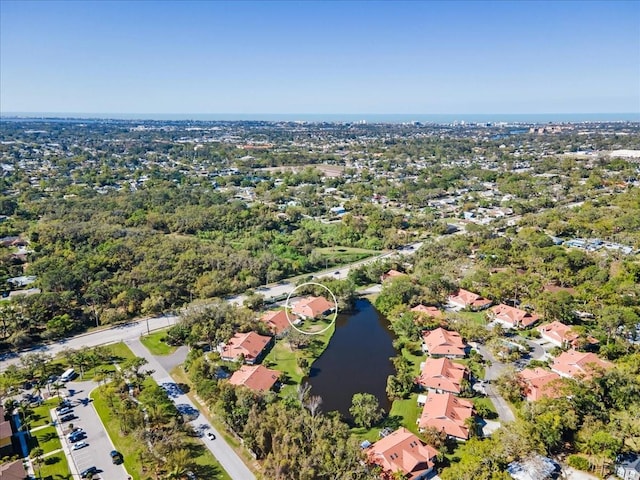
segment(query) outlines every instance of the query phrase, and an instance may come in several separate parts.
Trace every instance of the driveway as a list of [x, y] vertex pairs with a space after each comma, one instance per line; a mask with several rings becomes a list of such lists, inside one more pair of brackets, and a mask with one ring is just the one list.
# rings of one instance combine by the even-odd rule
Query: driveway
[[166, 390], [170, 398], [175, 404], [178, 410], [189, 415], [189, 422], [195, 429], [210, 431], [215, 434], [217, 440], [210, 440], [206, 437], [202, 438], [204, 443], [233, 480], [255, 480], [255, 476], [231, 447], [224, 441], [222, 436], [207, 420], [204, 416], [200, 415], [198, 410], [187, 395], [183, 393], [164, 367], [139, 341], [139, 339], [125, 341], [135, 355], [147, 359], [148, 364], [143, 368], [153, 370], [152, 376], [156, 382]]
[[485, 386], [485, 390], [488, 397], [492, 402], [498, 414], [498, 416], [503, 423], [511, 422], [515, 420], [515, 417], [508, 403], [497, 392], [494, 385], [491, 382], [496, 380], [504, 371], [507, 367], [504, 363], [497, 361], [488, 349], [482, 345], [478, 344], [475, 347], [478, 352], [487, 360], [491, 361], [491, 366], [487, 366], [485, 369], [485, 379], [489, 381]]
[[[123, 465], [114, 465], [109, 454], [114, 448], [92, 403], [88, 401], [88, 396], [91, 390], [98, 385], [94, 382], [68, 382], [67, 389], [74, 391], [74, 395], [69, 397], [73, 407], [73, 413], [78, 417], [69, 422], [62, 423], [57, 425], [58, 433], [65, 432], [61, 437], [61, 441], [73, 478], [79, 478], [79, 473], [92, 466], [97, 467], [100, 471], [98, 478], [109, 480], [126, 480], [130, 478]], [[70, 422], [76, 427], [82, 427], [86, 433], [86, 438], [82, 439], [90, 445], [76, 451], [71, 450], [73, 443], [69, 442], [66, 435]], [[53, 409], [52, 416], [56, 419], [56, 413]]]

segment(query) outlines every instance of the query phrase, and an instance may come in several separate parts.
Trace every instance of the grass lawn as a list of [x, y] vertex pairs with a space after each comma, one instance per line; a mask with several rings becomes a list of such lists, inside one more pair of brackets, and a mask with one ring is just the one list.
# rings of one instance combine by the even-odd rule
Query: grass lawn
[[[117, 449], [123, 454], [125, 466], [133, 480], [140, 480], [142, 473], [142, 464], [138, 454], [146, 450], [146, 446], [142, 444], [131, 435], [122, 435], [116, 419], [111, 413], [105, 398], [100, 395], [101, 387], [93, 392], [92, 396], [94, 405], [105, 426], [106, 431]], [[205, 478], [231, 480], [210, 452], [199, 440], [194, 439], [186, 446], [190, 451], [192, 457], [199, 467], [193, 470], [199, 478]], [[146, 378], [145, 383], [155, 384], [152, 378]]]
[[86, 370], [84, 373], [84, 379], [93, 379], [95, 375], [101, 372], [110, 373], [116, 370], [114, 363], [121, 363], [127, 360], [135, 358], [135, 356], [132, 351], [128, 348], [124, 342], [114, 343], [115, 344], [106, 345], [102, 347], [111, 355], [111, 361]]
[[32, 412], [32, 419], [30, 423], [31, 429], [41, 426], [48, 425], [51, 421], [49, 410], [54, 407], [58, 405], [60, 400], [57, 396], [55, 396], [45, 401], [42, 405], [35, 407], [31, 408]]
[[61, 442], [54, 426], [51, 426], [32, 433], [32, 440], [29, 446], [31, 450], [36, 447], [43, 448], [44, 454], [61, 448]]
[[[71, 480], [72, 478], [64, 452], [59, 452], [55, 454], [44, 458], [40, 469], [40, 473], [42, 480]], [[36, 468], [36, 474], [38, 473], [38, 469]]]
[[168, 355], [174, 353], [177, 347], [168, 345], [164, 340], [166, 336], [166, 329], [165, 329], [146, 335], [141, 336], [140, 340], [143, 345], [149, 350], [151, 354], [160, 356], [164, 355]]
[[416, 422], [422, 412], [422, 408], [417, 403], [417, 393], [412, 393], [409, 398], [400, 400], [395, 400], [392, 405], [389, 417], [393, 417], [397, 416], [402, 419], [398, 423], [414, 433], [418, 434], [418, 427]]
[[119, 428], [117, 419], [112, 415], [108, 406], [106, 398], [101, 393], [104, 386], [93, 391], [91, 395], [93, 400], [93, 404], [104, 425], [106, 430], [116, 449], [123, 453], [124, 460], [124, 464], [127, 470], [134, 480], [140, 480], [140, 474], [142, 467], [137, 453], [147, 448], [142, 444], [132, 435], [122, 435]]
[[412, 365], [412, 373], [416, 376], [420, 374], [420, 364], [426, 361], [426, 356], [424, 353], [411, 350], [405, 347], [402, 351], [402, 356], [408, 360]]
[[486, 314], [485, 312], [467, 312], [461, 311], [457, 314], [461, 316], [461, 317], [469, 319], [481, 325], [487, 325]]
[[479, 397], [471, 399], [476, 408], [479, 406], [485, 407], [485, 408], [492, 413], [486, 419], [494, 420], [498, 418], [497, 411], [491, 400], [487, 397]]

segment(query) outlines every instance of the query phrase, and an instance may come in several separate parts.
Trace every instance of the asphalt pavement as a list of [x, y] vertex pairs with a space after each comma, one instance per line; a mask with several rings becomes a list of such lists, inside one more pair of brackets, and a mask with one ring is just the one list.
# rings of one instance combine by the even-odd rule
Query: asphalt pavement
[[478, 344], [473, 347], [486, 359], [490, 361], [492, 365], [485, 367], [485, 380], [489, 381], [485, 386], [485, 390], [488, 397], [494, 405], [501, 421], [504, 423], [515, 421], [515, 417], [509, 405], [504, 398], [499, 395], [491, 382], [495, 380], [503, 373], [506, 368], [505, 364], [497, 360], [485, 346]]
[[137, 339], [130, 339], [125, 342], [136, 356], [145, 358], [149, 362], [143, 368], [147, 370], [153, 370], [152, 376], [156, 382], [166, 390], [170, 398], [175, 404], [178, 410], [190, 418], [189, 422], [196, 429], [209, 431], [215, 434], [217, 440], [210, 440], [206, 436], [202, 438], [204, 443], [233, 480], [256, 480], [254, 475], [230, 446], [225, 442], [220, 434], [199, 411], [186, 394], [183, 393], [164, 367]]
[[[58, 431], [61, 441], [73, 478], [80, 478], [79, 473], [90, 467], [94, 466], [99, 470], [99, 474], [94, 478], [109, 480], [127, 480], [129, 477], [123, 465], [114, 465], [109, 454], [114, 448], [93, 405], [88, 398], [90, 391], [98, 385], [94, 382], [68, 382], [66, 386], [68, 390], [75, 392], [69, 399], [72, 404], [73, 412], [76, 417], [72, 421], [57, 424]], [[89, 446], [76, 450], [72, 450], [74, 443], [68, 440], [68, 432], [70, 423], [75, 427], [81, 427], [86, 433], [84, 440]], [[52, 413], [53, 418], [57, 418], [54, 409]]]
[[124, 341], [134, 338], [138, 338], [149, 331], [152, 331], [168, 327], [176, 323], [178, 318], [177, 316], [163, 316], [161, 317], [145, 318], [127, 323], [71, 337], [51, 344], [39, 345], [27, 350], [12, 354], [5, 354], [0, 357], [0, 372], [4, 371], [9, 365], [15, 364], [19, 364], [20, 359], [20, 355], [33, 352], [46, 353], [54, 356], [66, 348], [77, 349], [84, 347], [91, 347]]

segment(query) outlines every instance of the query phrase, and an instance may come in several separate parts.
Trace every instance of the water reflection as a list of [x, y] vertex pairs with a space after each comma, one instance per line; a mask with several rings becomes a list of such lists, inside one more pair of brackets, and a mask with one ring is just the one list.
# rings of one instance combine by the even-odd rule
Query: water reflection
[[384, 409], [388, 412], [390, 404], [385, 392], [387, 377], [394, 373], [393, 366], [389, 359], [397, 354], [392, 344], [394, 337], [388, 328], [388, 321], [374, 307], [368, 300], [356, 300], [356, 312], [349, 315], [343, 314], [338, 316], [336, 323], [336, 330], [326, 350], [313, 364], [308, 381], [312, 387], [312, 394], [321, 396], [323, 400], [321, 409], [326, 412], [336, 410], [348, 418], [353, 393], [366, 392], [375, 395]]

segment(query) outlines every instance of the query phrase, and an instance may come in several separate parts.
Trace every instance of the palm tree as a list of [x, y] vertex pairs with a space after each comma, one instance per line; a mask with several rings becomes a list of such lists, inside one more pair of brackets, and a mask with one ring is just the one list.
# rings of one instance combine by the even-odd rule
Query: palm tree
[[38, 446], [31, 451], [31, 458], [33, 459], [33, 463], [36, 465], [38, 473], [38, 478], [42, 478], [41, 475], [41, 467], [43, 460], [43, 458], [44, 450]]

